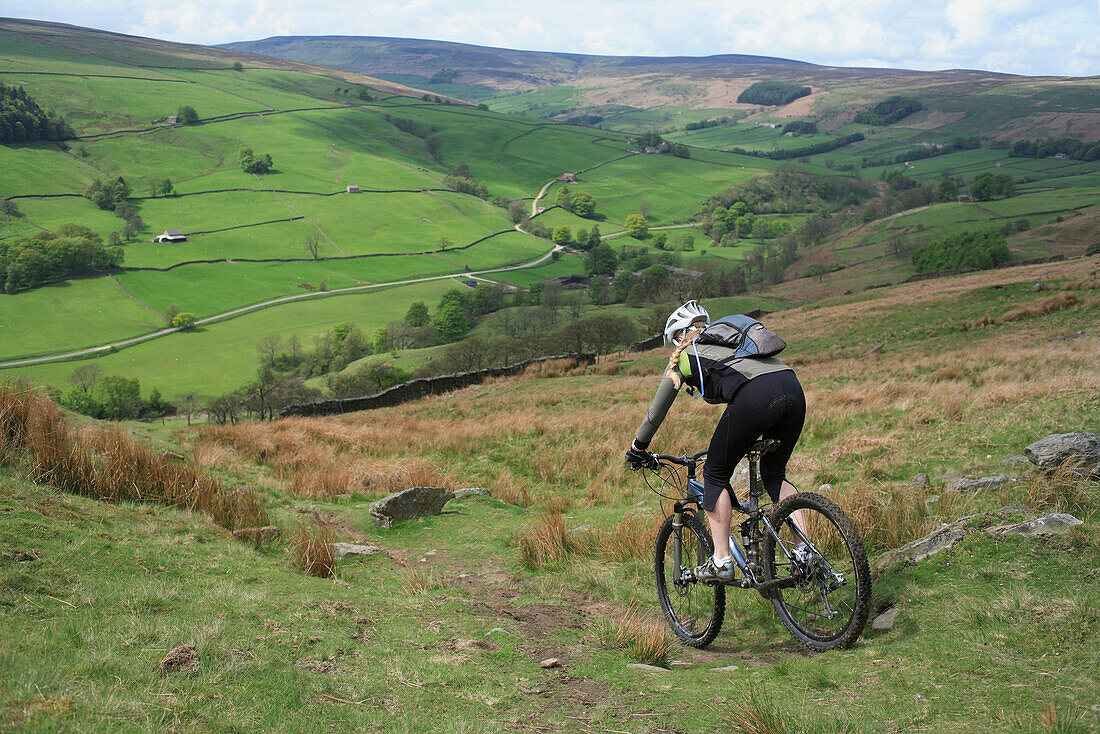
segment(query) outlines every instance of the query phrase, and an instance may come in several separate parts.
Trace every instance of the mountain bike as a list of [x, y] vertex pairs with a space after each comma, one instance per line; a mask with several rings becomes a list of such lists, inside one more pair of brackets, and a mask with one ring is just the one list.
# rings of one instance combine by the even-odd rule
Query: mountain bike
[[[780, 620], [798, 641], [815, 652], [849, 647], [857, 639], [868, 619], [871, 591], [870, 569], [859, 535], [845, 513], [830, 499], [815, 493], [799, 493], [773, 505], [759, 506], [764, 487], [760, 473], [760, 458], [780, 442], [764, 438], [749, 449], [749, 495], [745, 504], [734, 499], [733, 508], [747, 517], [740, 524], [740, 542], [730, 534], [730, 552], [740, 572], [733, 580], [723, 583], [697, 581], [693, 570], [713, 554], [713, 544], [701, 506], [703, 483], [696, 478], [696, 467], [704, 461], [705, 451], [689, 456], [651, 455], [645, 470], [646, 483], [660, 496], [673, 502], [671, 514], [666, 517], [656, 537], [654, 564], [657, 593], [663, 611], [674, 633], [687, 645], [703, 649], [719, 634], [724, 617], [726, 587], [754, 590], [770, 600]], [[672, 496], [662, 493], [666, 487], [676, 491]]]

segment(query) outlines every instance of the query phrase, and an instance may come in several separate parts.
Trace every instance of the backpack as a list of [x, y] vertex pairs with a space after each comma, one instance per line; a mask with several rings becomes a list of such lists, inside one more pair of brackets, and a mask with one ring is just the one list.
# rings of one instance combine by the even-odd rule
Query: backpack
[[731, 315], [719, 319], [709, 324], [696, 341], [700, 345], [712, 344], [734, 349], [736, 358], [757, 357], [762, 358], [774, 356], [785, 348], [786, 342], [780, 337], [769, 330], [757, 320], [745, 315]]

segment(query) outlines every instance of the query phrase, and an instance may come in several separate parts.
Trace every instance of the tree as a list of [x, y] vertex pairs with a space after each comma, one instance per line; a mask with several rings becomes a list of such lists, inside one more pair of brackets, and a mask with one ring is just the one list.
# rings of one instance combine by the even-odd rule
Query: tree
[[243, 64], [239, 61], [234, 61], [232, 66], [233, 70], [240, 72], [244, 70]]
[[618, 257], [614, 250], [609, 246], [605, 244], [600, 244], [589, 252], [585, 260], [586, 269], [589, 275], [601, 275], [610, 276], [614, 275], [615, 269], [618, 261]]
[[624, 225], [629, 234], [636, 239], [643, 239], [647, 236], [648, 230], [648, 222], [644, 216], [637, 214], [631, 214], [626, 217]]
[[683, 251], [691, 251], [694, 249], [695, 241], [695, 234], [689, 230], [681, 234], [678, 241], [679, 249]]
[[446, 237], [441, 237], [438, 241], [437, 245], [439, 251], [443, 251], [454, 246], [454, 242], [450, 239]]
[[445, 341], [449, 342], [458, 340], [469, 331], [470, 325], [469, 320], [464, 310], [458, 305], [454, 303], [448, 303], [440, 307], [432, 321], [432, 325], [438, 335]]
[[73, 384], [83, 392], [87, 394], [91, 394], [95, 391], [96, 384], [103, 372], [100, 366], [92, 364], [79, 366], [69, 377], [69, 382]]
[[558, 192], [555, 201], [556, 205], [568, 211], [572, 211], [572, 197], [568, 186], [563, 186]]
[[659, 232], [654, 238], [653, 245], [656, 249], [661, 250], [665, 250], [667, 246], [668, 236], [665, 232]]
[[589, 194], [583, 191], [572, 194], [571, 201], [571, 209], [572, 213], [578, 216], [586, 218], [590, 217], [594, 214], [596, 206], [596, 200]]
[[559, 225], [554, 228], [551, 238], [556, 245], [563, 246], [572, 242], [573, 238], [571, 230], [567, 225]]
[[191, 125], [197, 123], [199, 118], [195, 109], [189, 105], [185, 105], [180, 107], [177, 113], [177, 120], [178, 124], [187, 125]]
[[4, 214], [6, 218], [10, 221], [11, 218], [20, 214], [16, 203], [6, 198], [0, 197], [0, 213]]
[[180, 396], [180, 405], [187, 418], [187, 425], [191, 426], [191, 418], [195, 411], [197, 400], [197, 395], [193, 392], [189, 392]]
[[959, 188], [955, 181], [949, 178], [945, 178], [938, 183], [934, 190], [934, 195], [937, 201], [943, 202], [954, 201], [958, 198]]
[[405, 322], [410, 326], [416, 328], [426, 326], [430, 320], [429, 311], [425, 303], [421, 301], [416, 301], [411, 304], [404, 318]]
[[170, 179], [166, 177], [155, 184], [155, 196], [167, 196], [174, 195], [175, 192], [173, 183]]
[[279, 355], [281, 346], [281, 337], [277, 334], [271, 334], [260, 339], [257, 343], [257, 351], [260, 356], [261, 364], [270, 366], [274, 366], [276, 360]]
[[527, 216], [529, 208], [523, 200], [517, 199], [509, 202], [507, 208], [512, 221], [517, 224], [523, 221], [526, 216]]
[[320, 239], [315, 233], [305, 236], [304, 245], [305, 250], [311, 255], [312, 259], [317, 260], [319, 255], [319, 251], [321, 246]]
[[598, 225], [593, 225], [588, 237], [587, 244], [589, 249], [592, 249], [602, 244], [602, 241]]
[[137, 417], [141, 406], [140, 385], [138, 380], [115, 375], [105, 375], [98, 382], [98, 395], [99, 401], [103, 408], [104, 417], [110, 420], [123, 420]]
[[191, 312], [180, 312], [173, 317], [171, 323], [172, 327], [185, 331], [192, 330], [195, 326], [197, 319], [196, 315]]

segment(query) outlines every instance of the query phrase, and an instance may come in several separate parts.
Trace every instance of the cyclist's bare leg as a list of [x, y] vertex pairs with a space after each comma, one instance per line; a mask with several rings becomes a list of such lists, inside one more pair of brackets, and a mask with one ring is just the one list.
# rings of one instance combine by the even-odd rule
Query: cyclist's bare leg
[[[808, 534], [803, 513], [800, 509], [791, 514], [790, 518], [797, 528], [808, 538]], [[780, 489], [779, 500], [782, 501], [791, 496], [797, 494], [797, 489], [791, 484], [784, 479]]]
[[728, 491], [722, 491], [719, 496], [713, 509], [706, 512], [709, 526], [714, 544], [714, 554], [716, 558], [728, 558], [731, 554], [729, 546], [729, 540], [730, 524], [732, 516], [732, 501]]

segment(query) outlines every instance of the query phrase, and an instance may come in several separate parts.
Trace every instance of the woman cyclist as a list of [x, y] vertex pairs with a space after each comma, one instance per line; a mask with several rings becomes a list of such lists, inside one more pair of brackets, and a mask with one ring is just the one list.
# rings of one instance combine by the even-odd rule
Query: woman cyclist
[[[803, 427], [806, 405], [803, 390], [792, 369], [775, 357], [734, 358], [735, 350], [726, 346], [694, 343], [709, 322], [709, 313], [693, 299], [670, 314], [664, 330], [665, 346], [673, 350], [654, 398], [624, 459], [636, 470], [653, 462], [646, 450], [682, 386], [692, 394], [702, 394], [707, 402], [727, 404], [711, 439], [703, 473], [704, 491], [701, 504], [706, 514], [714, 544], [714, 555], [694, 571], [699, 581], [732, 581], [735, 567], [730, 558], [729, 535], [734, 495], [730, 482], [735, 467], [759, 437], [778, 440], [779, 447], [761, 457], [761, 471], [764, 487], [775, 502], [798, 492], [786, 478], [786, 466]], [[804, 530], [800, 511], [791, 519]]]

